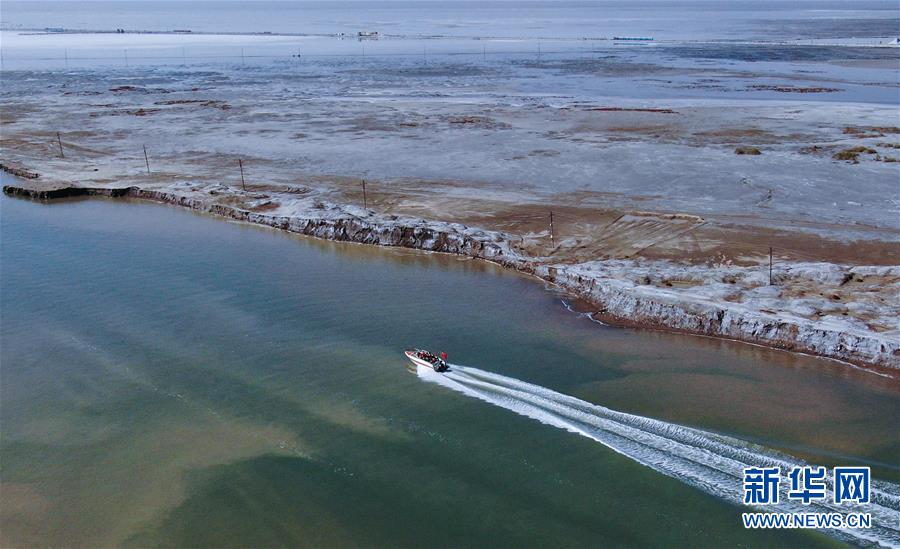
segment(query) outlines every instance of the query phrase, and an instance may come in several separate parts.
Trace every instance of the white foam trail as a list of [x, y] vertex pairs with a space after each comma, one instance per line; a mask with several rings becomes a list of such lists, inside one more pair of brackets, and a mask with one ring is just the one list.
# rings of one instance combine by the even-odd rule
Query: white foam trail
[[[449, 371], [439, 374], [428, 368], [418, 367], [417, 374], [423, 380], [438, 384], [542, 422], [592, 439], [644, 465], [732, 503], [743, 504], [743, 469], [747, 467], [779, 466], [784, 476], [791, 467], [808, 464], [800, 460], [764, 447], [730, 437], [636, 415], [619, 412], [519, 380], [473, 368], [452, 364]], [[873, 528], [867, 529], [823, 530], [849, 543], [900, 547], [900, 486], [889, 482], [872, 480], [871, 504], [856, 506], [836, 505], [829, 501], [801, 505], [786, 498], [787, 487], [784, 482], [777, 511], [789, 513], [832, 512], [859, 512], [872, 514]]]

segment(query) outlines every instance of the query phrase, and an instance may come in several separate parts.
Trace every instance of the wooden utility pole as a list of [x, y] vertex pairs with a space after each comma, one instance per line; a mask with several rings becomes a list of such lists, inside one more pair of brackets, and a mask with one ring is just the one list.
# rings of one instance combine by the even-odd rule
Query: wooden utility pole
[[148, 175], [149, 174], [150, 174], [149, 162], [145, 144], [144, 146], [143, 144], [143, 150], [145, 158], [145, 162]]
[[773, 285], [773, 279], [772, 275], [773, 265], [773, 251], [771, 245], [769, 248], [769, 285]]
[[242, 188], [245, 192], [246, 190], [244, 176], [244, 174], [242, 164], [242, 159], [239, 159], [239, 165], [242, 183]]
[[539, 61], [541, 58], [541, 44], [542, 43], [538, 42], [537, 49], [537, 57]]
[[367, 201], [366, 184], [366, 180], [362, 180], [362, 186], [364, 202], [364, 208], [367, 209]]
[[61, 158], [65, 158], [61, 141], [60, 133], [58, 131], [57, 133], [57, 137], [60, 153]]
[[549, 214], [549, 226], [551, 245], [553, 245], [554, 241], [554, 233], [553, 214], [552, 209]]

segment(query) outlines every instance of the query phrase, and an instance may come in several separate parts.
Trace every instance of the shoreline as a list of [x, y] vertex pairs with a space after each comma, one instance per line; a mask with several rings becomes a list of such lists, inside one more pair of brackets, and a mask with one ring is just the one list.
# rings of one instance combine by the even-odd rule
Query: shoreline
[[[42, 184], [35, 178], [19, 184], [4, 184], [3, 191], [6, 195], [43, 201], [82, 196], [126, 197], [179, 206], [220, 217], [266, 226], [321, 239], [447, 253], [485, 260], [530, 275], [557, 286], [596, 309], [591, 315], [604, 323], [624, 327], [661, 330], [740, 342], [836, 360], [883, 375], [900, 369], [900, 342], [874, 332], [829, 326], [827, 322], [785, 317], [722, 300], [692, 298], [682, 293], [628, 283], [604, 272], [611, 261], [594, 268], [590, 262], [572, 265], [548, 263], [547, 259], [527, 255], [516, 249], [517, 237], [498, 231], [481, 230], [458, 223], [447, 223], [403, 216], [378, 214], [365, 210], [318, 203], [303, 216], [268, 214], [215, 203], [176, 192], [137, 187], [87, 187], [57, 184]], [[892, 274], [900, 274], [900, 267], [870, 267]], [[0, 165], [3, 170], [12, 173], [24, 169]], [[864, 272], [868, 267], [853, 267], [849, 272]]]
[[[406, 34], [388, 33], [363, 34], [359, 31], [349, 29], [345, 32], [296, 32], [260, 30], [256, 31], [235, 31], [183, 29], [177, 30], [42, 27], [16, 27], [0, 26], [0, 31], [30, 35], [164, 35], [185, 36], [269, 38], [336, 38], [344, 40], [365, 40], [376, 41], [380, 39], [409, 40], [461, 40], [484, 41], [511, 41], [522, 42], [539, 40], [568, 43], [595, 42], [641, 45], [645, 44], [684, 45], [754, 45], [856, 47], [862, 48], [873, 47], [898, 47], [892, 35], [860, 37], [816, 38], [778, 38], [736, 39], [711, 36], [703, 38], [643, 38], [639, 39], [607, 35], [562, 36], [544, 35], [492, 35], [413, 33]], [[555, 52], [544, 50], [545, 55]], [[483, 52], [472, 52], [473, 56]]]

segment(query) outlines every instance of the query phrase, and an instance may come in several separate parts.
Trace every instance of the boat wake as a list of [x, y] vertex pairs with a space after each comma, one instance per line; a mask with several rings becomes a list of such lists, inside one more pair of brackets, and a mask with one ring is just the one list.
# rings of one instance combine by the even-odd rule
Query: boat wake
[[[731, 437], [631, 414], [619, 412], [516, 379], [451, 363], [449, 372], [441, 373], [419, 366], [416, 373], [422, 379], [482, 400], [544, 423], [590, 438], [627, 457], [653, 469], [734, 504], [743, 504], [743, 470], [747, 467], [780, 467], [784, 476], [793, 467], [809, 464], [783, 453]], [[817, 501], [805, 506], [786, 497], [787, 488], [783, 482], [777, 511], [788, 513], [836, 513], [858, 512], [871, 514], [872, 529], [830, 529], [822, 531], [852, 544], [900, 546], [900, 485], [873, 479], [871, 485], [871, 503], [857, 506], [837, 505], [830, 501]], [[829, 486], [833, 482], [829, 469]]]

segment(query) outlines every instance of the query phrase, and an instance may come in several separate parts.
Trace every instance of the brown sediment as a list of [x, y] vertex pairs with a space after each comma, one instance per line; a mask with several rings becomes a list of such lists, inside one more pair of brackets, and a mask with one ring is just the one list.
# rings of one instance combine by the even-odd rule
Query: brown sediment
[[672, 114], [679, 114], [675, 111], [668, 108], [633, 108], [611, 107], [588, 107], [583, 109], [584, 111], [603, 112], [644, 112], [649, 113]]
[[127, 114], [135, 116], [145, 116], [159, 112], [159, 109], [154, 109], [152, 108], [148, 109], [140, 108], [133, 110], [129, 110], [123, 111]]
[[772, 132], [757, 128], [722, 128], [724, 129], [702, 131], [694, 133], [695, 136], [721, 138], [768, 138], [773, 136]]
[[15, 176], [27, 179], [36, 179], [40, 176], [38, 173], [19, 167], [4, 163], [0, 163], [0, 170]]
[[[798, 322], [783, 319], [773, 312], [729, 308], [729, 300], [697, 303], [645, 292], [639, 287], [627, 287], [599, 273], [578, 271], [579, 264], [561, 263], [551, 256], [537, 257], [524, 240], [503, 232], [488, 232], [463, 226], [388, 215], [356, 216], [336, 207], [314, 207], [302, 216], [266, 213], [264, 205], [251, 212], [240, 200], [235, 206], [165, 190], [144, 189], [136, 186], [112, 188], [83, 187], [53, 183], [33, 184], [23, 182], [18, 185], [4, 185], [3, 190], [6, 194], [44, 200], [77, 196], [129, 197], [177, 205], [219, 216], [325, 239], [410, 248], [456, 254], [486, 260], [539, 277], [560, 287], [592, 304], [598, 318], [622, 325], [660, 329], [735, 340], [836, 359], [866, 367], [900, 368], [900, 343], [878, 337], [879, 331], [848, 333], [811, 322]], [[606, 225], [625, 230], [650, 227], [652, 232], [672, 232], [672, 226], [660, 222], [674, 223], [685, 232], [704, 225], [704, 219], [688, 215], [663, 215], [647, 212], [633, 212], [615, 217]], [[692, 286], [694, 281], [673, 278], [661, 282], [668, 288]]]
[[[159, 93], [172, 93], [174, 90], [162, 88], [151, 88], [129, 85], [124, 85], [115, 87], [109, 89], [110, 92], [116, 93], [131, 92], [148, 94]], [[195, 89], [191, 91], [196, 91], [196, 87]]]
[[464, 115], [462, 116], [452, 116], [446, 117], [446, 121], [450, 124], [455, 125], [469, 126], [481, 129], [507, 129], [511, 126], [505, 122], [501, 122], [487, 116], [475, 115]]
[[231, 105], [222, 100], [187, 99], [177, 99], [173, 100], [164, 100], [155, 102], [156, 105], [161, 105], [165, 106], [174, 105], [194, 105], [204, 107], [215, 108], [223, 110], [227, 110], [231, 109]]
[[788, 85], [771, 85], [759, 84], [748, 86], [748, 89], [760, 91], [773, 91], [783, 93], [830, 93], [844, 91], [838, 88], [822, 87], [804, 87]]
[[848, 148], [833, 154], [832, 159], [843, 161], [848, 161], [855, 164], [859, 164], [859, 155], [864, 154], [877, 155], [877, 150], [863, 146], [858, 146], [856, 147]]
[[[641, 258], [656, 260], [663, 259], [694, 264], [706, 264], [713, 258], [730, 261], [738, 265], [756, 264], [773, 247], [777, 261], [817, 261], [856, 265], [900, 265], [900, 244], [887, 229], [884, 239], [835, 239], [817, 234], [831, 229], [840, 230], [842, 226], [825, 223], [809, 224], [810, 231], [787, 230], [755, 224], [758, 218], [720, 215], [704, 219], [675, 213], [655, 212], [632, 224], [628, 217], [638, 212], [606, 206], [610, 201], [619, 198], [618, 194], [586, 191], [554, 195], [552, 207], [545, 203], [513, 203], [481, 197], [475, 199], [428, 194], [408, 189], [400, 182], [382, 185], [369, 181], [368, 202], [380, 212], [456, 222], [517, 235], [541, 235], [547, 231], [550, 208], [554, 211], [556, 232], [573, 243], [558, 247], [553, 255], [555, 261], [573, 263], [595, 259], [618, 259]], [[333, 197], [337, 202], [362, 204], [362, 195], [358, 179], [340, 180], [342, 191]], [[523, 251], [532, 255], [550, 255], [552, 251], [548, 237], [524, 238]], [[690, 230], [681, 232], [678, 228], [687, 219], [692, 219]], [[432, 183], [441, 188], [454, 187], [452, 180]], [[801, 228], [806, 225], [798, 221], [794, 224]]]
[[890, 126], [864, 126], [860, 127], [854, 126], [848, 126], [843, 128], [842, 132], [847, 135], [851, 135], [858, 138], [871, 138], [884, 137], [885, 134], [896, 134], [900, 133], [900, 127]]
[[833, 145], [813, 145], [800, 148], [798, 152], [802, 154], [820, 154], [835, 148]]

